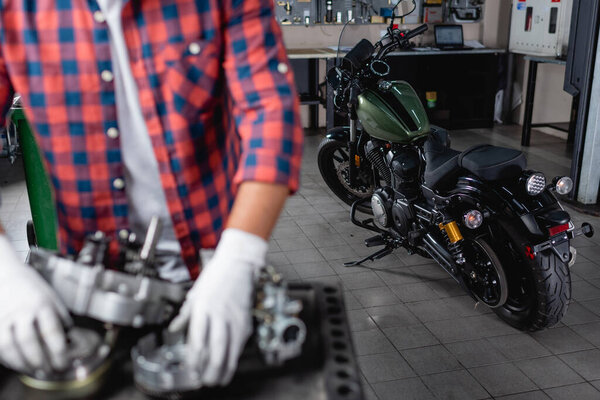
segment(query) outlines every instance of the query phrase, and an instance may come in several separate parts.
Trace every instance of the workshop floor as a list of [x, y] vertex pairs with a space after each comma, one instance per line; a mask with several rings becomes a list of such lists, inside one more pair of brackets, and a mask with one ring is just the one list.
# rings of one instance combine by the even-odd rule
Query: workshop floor
[[[322, 136], [306, 136], [301, 191], [290, 199], [273, 235], [269, 259], [290, 280], [310, 280], [342, 283], [345, 290], [345, 299], [367, 399], [570, 399], [600, 399], [600, 237], [577, 239], [578, 260], [572, 271], [574, 299], [563, 321], [552, 329], [532, 334], [520, 332], [503, 323], [484, 306], [474, 307], [474, 303], [442, 269], [425, 258], [407, 255], [402, 249], [385, 258], [361, 267], [344, 268], [343, 263], [369, 254], [374, 249], [367, 249], [362, 243], [370, 234], [349, 222], [349, 208], [334, 197], [319, 176], [315, 154]], [[0, 185], [3, 199], [0, 208], [0, 218], [23, 258], [26, 254], [25, 223], [31, 217], [20, 165], [10, 167], [5, 160], [0, 160]], [[535, 131], [532, 136], [532, 147], [527, 150], [530, 168], [544, 171], [549, 177], [569, 173], [570, 159], [564, 141]], [[453, 147], [460, 150], [482, 142], [519, 148], [520, 127], [508, 127], [453, 132]], [[600, 229], [600, 219], [571, 211], [576, 225], [587, 220]]]

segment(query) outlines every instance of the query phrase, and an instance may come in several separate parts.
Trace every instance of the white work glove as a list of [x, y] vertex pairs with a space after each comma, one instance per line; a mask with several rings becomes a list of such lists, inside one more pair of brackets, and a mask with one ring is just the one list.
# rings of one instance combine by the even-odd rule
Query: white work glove
[[66, 350], [67, 342], [63, 324], [68, 326], [72, 323], [68, 311], [51, 288], [36, 271], [19, 260], [12, 248], [6, 236], [0, 234], [0, 362], [9, 368], [17, 371], [30, 373], [38, 370], [42, 370], [47, 372], [64, 369], [67, 364]]
[[268, 245], [266, 241], [255, 235], [236, 229], [229, 228], [224, 231], [213, 257], [204, 267], [200, 276], [188, 294], [180, 313], [168, 328], [172, 331], [178, 331], [188, 326], [187, 341], [189, 348], [189, 363], [200, 375], [205, 386], [225, 385], [230, 382], [236, 370], [239, 357], [252, 331], [252, 314], [255, 273], [264, 266]]

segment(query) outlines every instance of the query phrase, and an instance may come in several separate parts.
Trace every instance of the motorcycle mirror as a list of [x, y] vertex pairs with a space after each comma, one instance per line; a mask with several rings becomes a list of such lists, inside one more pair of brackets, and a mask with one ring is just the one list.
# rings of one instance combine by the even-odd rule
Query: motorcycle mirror
[[413, 0], [400, 0], [395, 7], [394, 12], [394, 13], [398, 12], [399, 16], [395, 16], [398, 18], [401, 18], [406, 16], [413, 12], [415, 8], [415, 1]]

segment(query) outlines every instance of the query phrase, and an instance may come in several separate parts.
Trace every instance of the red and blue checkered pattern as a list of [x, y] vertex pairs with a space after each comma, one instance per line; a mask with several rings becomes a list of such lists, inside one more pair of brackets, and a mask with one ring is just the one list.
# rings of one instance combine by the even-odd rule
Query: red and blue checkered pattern
[[[298, 188], [303, 136], [299, 118], [299, 104], [279, 28], [275, 20], [272, 0], [130, 0], [124, 6], [122, 19], [125, 38], [144, 116], [152, 142], [175, 231], [182, 246], [184, 258], [194, 277], [198, 274], [197, 249], [214, 247], [224, 227], [238, 185], [244, 181], [259, 181], [287, 185], [292, 192]], [[21, 94], [28, 118], [35, 130], [55, 191], [59, 220], [59, 235], [63, 251], [74, 253], [80, 248], [86, 235], [99, 229], [113, 235], [128, 227], [126, 192], [113, 188], [112, 181], [123, 176], [120, 141], [107, 136], [108, 128], [118, 128], [114, 82], [101, 79], [101, 73], [112, 69], [108, 29], [102, 18], [93, 18], [99, 7], [94, 0], [13, 0], [0, 5], [0, 106], [8, 105], [14, 91]]]

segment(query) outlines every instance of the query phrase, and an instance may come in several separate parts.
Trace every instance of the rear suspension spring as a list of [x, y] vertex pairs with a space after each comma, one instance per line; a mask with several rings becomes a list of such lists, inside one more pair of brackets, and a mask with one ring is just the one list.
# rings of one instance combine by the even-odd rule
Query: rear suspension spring
[[[439, 227], [445, 240], [446, 240], [448, 250], [458, 265], [463, 265], [466, 261], [463, 253], [462, 244], [464, 240], [461, 234], [455, 221], [450, 221], [445, 224], [440, 224]], [[448, 232], [449, 230], [453, 238], [451, 238]]]

